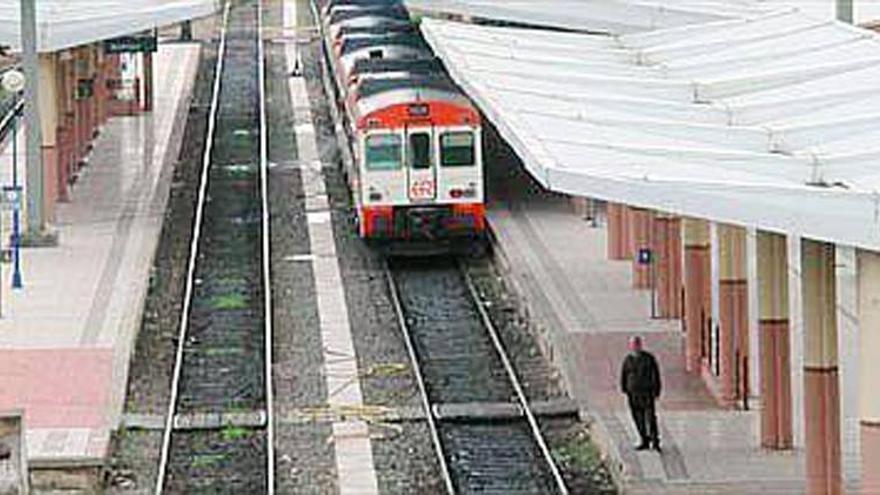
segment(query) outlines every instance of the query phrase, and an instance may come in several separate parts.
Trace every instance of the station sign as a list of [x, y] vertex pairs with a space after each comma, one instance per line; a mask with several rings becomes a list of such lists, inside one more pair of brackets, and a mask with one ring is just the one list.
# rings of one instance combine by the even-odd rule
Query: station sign
[[104, 53], [108, 54], [131, 53], [138, 53], [136, 52], [148, 53], [157, 52], [157, 39], [155, 35], [150, 34], [148, 35], [141, 35], [125, 36], [104, 40]]
[[20, 211], [22, 204], [22, 186], [3, 186], [0, 190], [0, 209], [7, 211]]

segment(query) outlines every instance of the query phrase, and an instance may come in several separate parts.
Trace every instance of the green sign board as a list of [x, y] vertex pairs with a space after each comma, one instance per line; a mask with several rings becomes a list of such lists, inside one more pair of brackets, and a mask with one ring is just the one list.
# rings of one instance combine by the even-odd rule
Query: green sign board
[[109, 54], [140, 52], [157, 52], [157, 38], [152, 35], [140, 35], [138, 36], [124, 36], [106, 40], [104, 42], [104, 52]]

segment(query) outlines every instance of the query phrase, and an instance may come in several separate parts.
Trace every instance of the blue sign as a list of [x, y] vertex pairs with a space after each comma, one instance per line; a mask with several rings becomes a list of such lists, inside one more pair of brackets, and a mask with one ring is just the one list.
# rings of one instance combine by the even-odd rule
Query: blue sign
[[20, 211], [22, 202], [22, 186], [2, 186], [2, 195], [0, 195], [0, 205], [5, 210]]
[[652, 260], [652, 253], [650, 249], [646, 248], [640, 248], [638, 252], [638, 257], [637, 259], [638, 263], [643, 265], [650, 264]]

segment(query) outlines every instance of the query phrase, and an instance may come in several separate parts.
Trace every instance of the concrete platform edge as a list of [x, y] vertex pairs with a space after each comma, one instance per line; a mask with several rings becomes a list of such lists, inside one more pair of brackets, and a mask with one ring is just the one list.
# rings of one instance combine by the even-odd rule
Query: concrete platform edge
[[[178, 102], [178, 107], [174, 113], [168, 146], [162, 159], [163, 163], [159, 184], [150, 202], [154, 212], [163, 218], [158, 234], [152, 241], [149, 267], [144, 276], [148, 278], [157, 254], [164, 225], [164, 216], [170, 195], [171, 183], [183, 143], [184, 132], [192, 103], [196, 77], [198, 70], [198, 63], [196, 63], [187, 78], [184, 88], [184, 95]], [[121, 343], [122, 347], [116, 351], [116, 360], [124, 358], [125, 364], [121, 368], [119, 379], [114, 381], [114, 387], [122, 387], [116, 389], [111, 397], [113, 401], [111, 408], [111, 430], [115, 431], [121, 427], [126, 395], [130, 361], [134, 356], [136, 339], [139, 334], [142, 318], [135, 319], [133, 328], [125, 331], [125, 336]], [[142, 315], [145, 307], [149, 284], [145, 283], [137, 302], [135, 314]], [[199, 44], [195, 60], [201, 60], [203, 47]], [[105, 458], [109, 452], [104, 452]]]

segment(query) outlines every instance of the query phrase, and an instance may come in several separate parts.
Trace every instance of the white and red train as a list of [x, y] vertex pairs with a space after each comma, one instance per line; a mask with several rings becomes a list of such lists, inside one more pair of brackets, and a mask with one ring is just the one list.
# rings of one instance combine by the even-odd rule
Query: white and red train
[[393, 0], [326, 0], [316, 5], [323, 44], [326, 87], [337, 102], [331, 105], [343, 151], [343, 162], [357, 211], [357, 229], [360, 237], [381, 243], [451, 245], [483, 248], [485, 227], [484, 186], [481, 139], [481, 116], [471, 102], [452, 81], [423, 39], [401, 3]]

